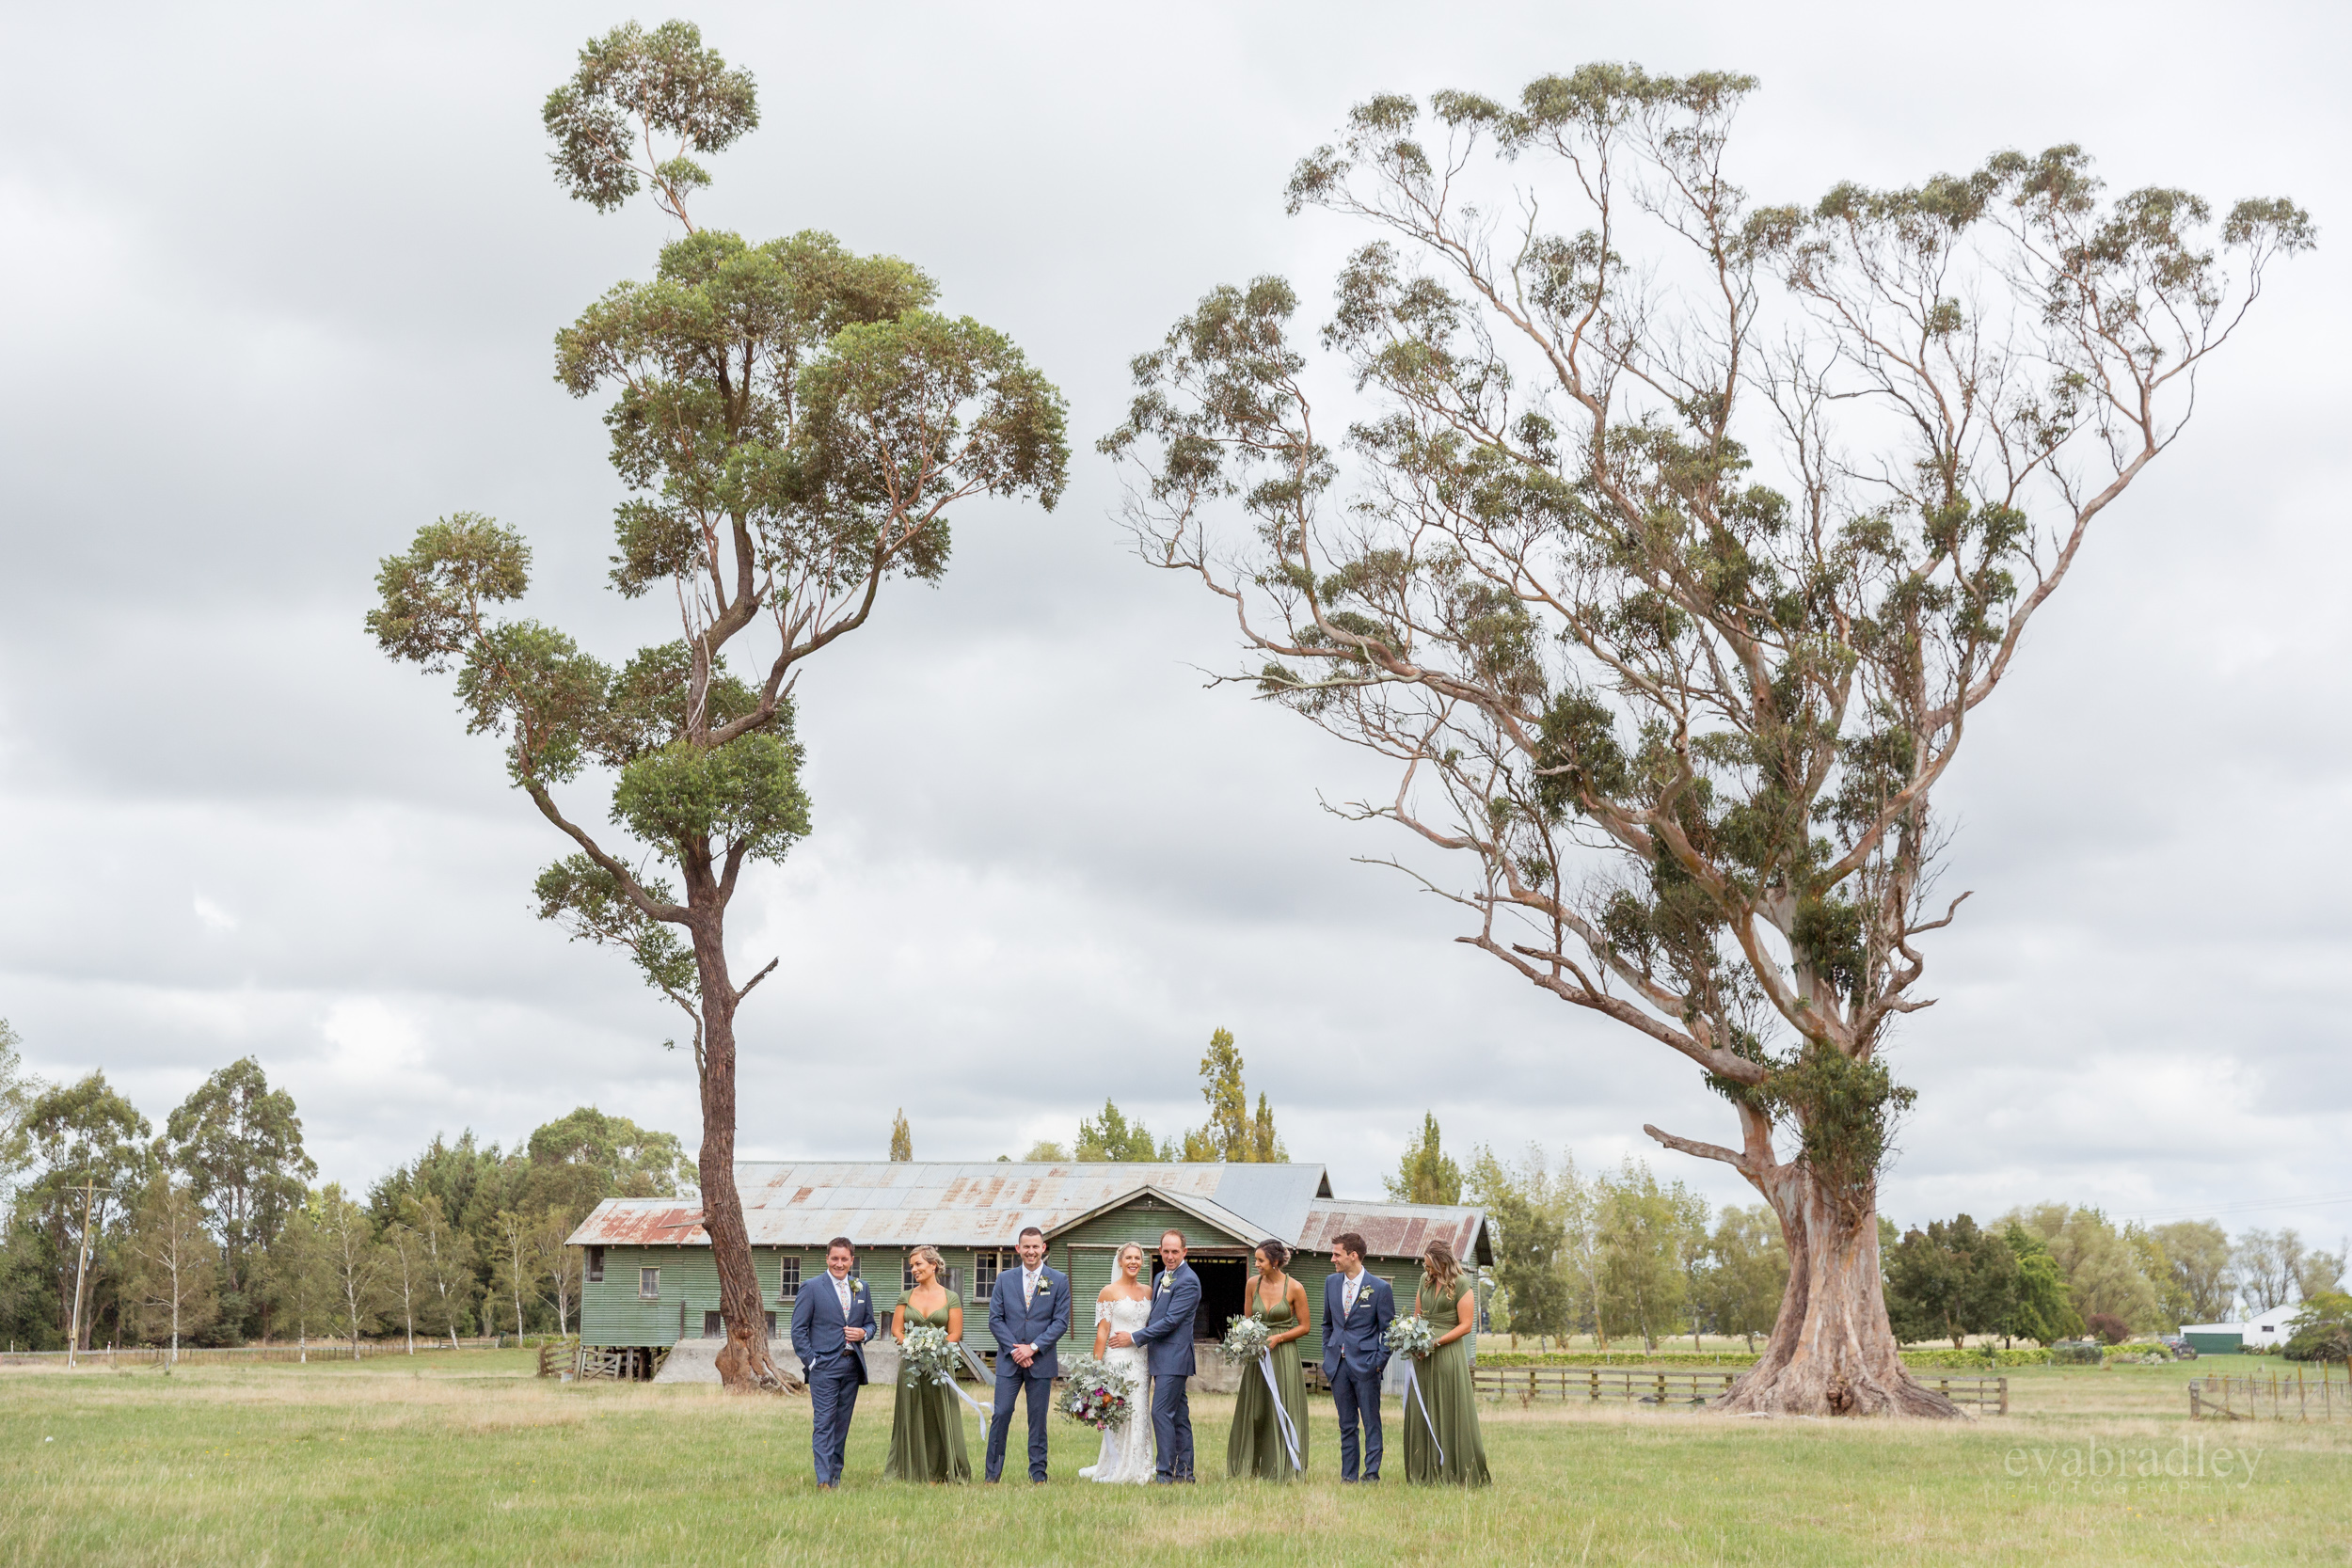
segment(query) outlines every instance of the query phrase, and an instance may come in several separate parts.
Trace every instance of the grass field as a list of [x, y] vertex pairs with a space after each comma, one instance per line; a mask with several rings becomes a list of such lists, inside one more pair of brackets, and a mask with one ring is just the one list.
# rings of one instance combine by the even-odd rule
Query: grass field
[[[1328, 1402], [1314, 1406], [1310, 1480], [1292, 1488], [1221, 1479], [1227, 1400], [1195, 1401], [1201, 1457], [1219, 1476], [1194, 1488], [1097, 1490], [1074, 1476], [1093, 1457], [1090, 1433], [1056, 1421], [1050, 1487], [908, 1488], [881, 1481], [891, 1397], [877, 1389], [861, 1401], [842, 1492], [811, 1489], [806, 1401], [732, 1399], [708, 1388], [558, 1384], [534, 1379], [528, 1352], [465, 1352], [353, 1364], [150, 1370], [0, 1370], [0, 1563], [799, 1562], [914, 1564], [1100, 1562], [1135, 1552], [1236, 1565], [1412, 1562], [2222, 1563], [2352, 1561], [2352, 1426], [2187, 1421], [2184, 1369], [2033, 1370], [2012, 1375], [2013, 1415], [1958, 1425], [1771, 1422], [1626, 1408], [1489, 1405], [1484, 1430], [1497, 1485], [1479, 1493], [1340, 1486]], [[2139, 1476], [2151, 1458], [2194, 1468], [2201, 1444], [2203, 1477]]]

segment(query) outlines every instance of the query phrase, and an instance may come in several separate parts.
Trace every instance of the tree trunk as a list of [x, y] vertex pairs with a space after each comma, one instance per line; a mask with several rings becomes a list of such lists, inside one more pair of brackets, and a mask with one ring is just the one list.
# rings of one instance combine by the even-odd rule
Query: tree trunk
[[1761, 1359], [1715, 1402], [1714, 1408], [1725, 1412], [1817, 1416], [1905, 1416], [1961, 1419], [1963, 1414], [1947, 1398], [1915, 1382], [1901, 1362], [1883, 1302], [1875, 1207], [1875, 1182], [1840, 1199], [1817, 1182], [1804, 1164], [1775, 1165], [1763, 1191], [1781, 1222], [1792, 1266], [1788, 1286]]
[[733, 1392], [800, 1390], [803, 1385], [774, 1364], [769, 1349], [765, 1309], [734, 1172], [736, 1131], [736, 1041], [732, 1026], [734, 1008], [723, 954], [704, 954], [704, 931], [695, 931], [704, 981], [702, 1087], [703, 1138], [697, 1160], [704, 1224], [719, 1281], [726, 1342], [715, 1360], [723, 1386]]

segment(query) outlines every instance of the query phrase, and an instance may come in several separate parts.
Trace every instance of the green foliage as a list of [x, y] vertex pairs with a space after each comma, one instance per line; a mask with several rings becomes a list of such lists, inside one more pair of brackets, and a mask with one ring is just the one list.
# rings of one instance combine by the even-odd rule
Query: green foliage
[[1785, 1235], [1777, 1218], [1766, 1204], [1749, 1209], [1728, 1205], [1721, 1212], [1700, 1278], [1701, 1306], [1715, 1333], [1747, 1337], [1753, 1349], [1755, 1336], [1769, 1333], [1776, 1321], [1791, 1270]]
[[1678, 1180], [1661, 1184], [1645, 1163], [1629, 1160], [1597, 1184], [1597, 1225], [1599, 1244], [1598, 1326], [1603, 1335], [1638, 1334], [1653, 1351], [1663, 1337], [1682, 1331], [1690, 1317], [1694, 1273], [1708, 1243], [1708, 1205]]
[[890, 1140], [888, 1159], [895, 1163], [913, 1162], [913, 1152], [911, 1130], [901, 1107], [895, 1115]]
[[1756, 1101], [1797, 1126], [1802, 1156], [1828, 1189], [1851, 1206], [1867, 1201], [1901, 1115], [1915, 1101], [1916, 1091], [1896, 1084], [1883, 1060], [1858, 1060], [1829, 1044], [1810, 1041], [1792, 1062], [1775, 1067], [1755, 1092]]
[[746, 859], [777, 862], [809, 831], [808, 800], [798, 781], [803, 750], [778, 734], [755, 732], [715, 748], [681, 740], [632, 762], [623, 772], [613, 797], [613, 816], [643, 842], [660, 845], [684, 858], [719, 847], [729, 861]]
[[1574, 1327], [1574, 1303], [1564, 1265], [1565, 1227], [1561, 1217], [1543, 1207], [1525, 1190], [1513, 1186], [1489, 1202], [1486, 1215], [1494, 1235], [1494, 1273], [1507, 1307], [1507, 1326], [1512, 1335], [1559, 1336]]
[[1950, 1338], [1955, 1349], [1964, 1348], [1965, 1335], [2003, 1333], [2017, 1314], [2018, 1260], [2001, 1233], [1980, 1229], [1971, 1216], [1964, 1213], [1950, 1221], [1933, 1221], [1923, 1230], [1913, 1227], [1883, 1259], [1885, 1296], [1891, 1323], [1899, 1340]]
[[[544, 124], [558, 147], [550, 156], [560, 182], [571, 195], [606, 213], [619, 207], [650, 179], [665, 210], [685, 222], [684, 195], [708, 185], [708, 174], [684, 154], [718, 152], [758, 124], [755, 86], [748, 71], [728, 68], [717, 52], [703, 48], [697, 26], [674, 20], [647, 32], [633, 21], [583, 46], [573, 80], [550, 93], [543, 108]], [[656, 162], [655, 135], [668, 140], [676, 150]]]
[[1451, 1205], [1460, 1203], [1464, 1182], [1463, 1174], [1457, 1164], [1441, 1150], [1439, 1129], [1433, 1113], [1425, 1112], [1423, 1124], [1401, 1155], [1398, 1174], [1382, 1179], [1389, 1197], [1395, 1202]]
[[33, 1153], [27, 1124], [29, 1107], [46, 1085], [24, 1069], [21, 1054], [22, 1038], [6, 1019], [0, 1017], [0, 1233], [4, 1231], [12, 1212], [16, 1185], [32, 1164]]
[[2046, 1242], [2013, 1220], [2006, 1221], [2002, 1236], [2017, 1264], [2016, 1290], [2010, 1315], [2001, 1331], [2049, 1346], [2081, 1330], [2081, 1320], [2058, 1263]]
[[2288, 1323], [2289, 1336], [2281, 1353], [2290, 1360], [2344, 1363], [2352, 1359], [2352, 1295], [2339, 1291], [2319, 1291], [2304, 1301], [2302, 1308]]
[[204, 1213], [188, 1184], [174, 1180], [171, 1170], [157, 1169], [133, 1213], [125, 1248], [124, 1295], [133, 1314], [130, 1327], [151, 1342], [167, 1342], [175, 1346], [202, 1333], [218, 1314], [222, 1305], [217, 1277], [220, 1251], [206, 1229]]
[[251, 1259], [270, 1245], [288, 1216], [303, 1203], [317, 1167], [304, 1148], [302, 1124], [290, 1093], [270, 1086], [260, 1063], [248, 1055], [211, 1074], [167, 1119], [163, 1143], [168, 1164], [187, 1178], [191, 1193], [220, 1243], [223, 1288], [237, 1299], [230, 1307], [242, 1319], [252, 1289]]
[[1220, 1027], [1215, 1031], [1200, 1066], [1209, 1115], [1203, 1127], [1184, 1133], [1181, 1157], [1186, 1162], [1286, 1163], [1289, 1156], [1277, 1132], [1269, 1101], [1262, 1092], [1253, 1116], [1244, 1080], [1244, 1063], [1232, 1032]]
[[2110, 1315], [2135, 1330], [2147, 1331], [2174, 1325], [2162, 1323], [2154, 1287], [2142, 1269], [2140, 1256], [2129, 1239], [2099, 1211], [2058, 1204], [2043, 1204], [2012, 1212], [2008, 1219], [2042, 1240], [2066, 1284], [2068, 1300], [2076, 1313]]
[[1079, 1162], [1151, 1162], [1170, 1158], [1176, 1151], [1157, 1147], [1144, 1125], [1139, 1120], [1130, 1121], [1107, 1097], [1100, 1116], [1080, 1120], [1073, 1155]]

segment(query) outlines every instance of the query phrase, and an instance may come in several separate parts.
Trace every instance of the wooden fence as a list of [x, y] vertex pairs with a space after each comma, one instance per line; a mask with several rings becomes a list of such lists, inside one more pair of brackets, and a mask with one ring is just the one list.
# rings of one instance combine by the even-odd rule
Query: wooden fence
[[2289, 1374], [2275, 1370], [2266, 1376], [2210, 1374], [2192, 1379], [2187, 1387], [2191, 1418], [2237, 1420], [2247, 1419], [2319, 1420], [2352, 1419], [2352, 1385], [2334, 1379], [2328, 1364], [2296, 1365]]
[[[175, 1359], [170, 1348], [151, 1346], [100, 1348], [73, 1353], [73, 1361], [80, 1366], [128, 1368], [279, 1362], [286, 1363], [347, 1361], [409, 1354], [406, 1339], [359, 1341], [356, 1347], [348, 1340], [317, 1339], [299, 1344], [276, 1343], [228, 1347], [181, 1347]], [[0, 1365], [64, 1367], [69, 1359], [66, 1351], [0, 1351]], [[458, 1349], [501, 1349], [514, 1335], [460, 1338]], [[447, 1338], [428, 1340], [421, 1337], [414, 1345], [417, 1354], [453, 1349]]]
[[[1647, 1404], [1702, 1406], [1729, 1390], [1740, 1372], [1651, 1371], [1594, 1368], [1475, 1368], [1472, 1374], [1475, 1390], [1496, 1399], [1518, 1397], [1525, 1405], [1546, 1397], [1592, 1402], [1613, 1399]], [[1960, 1404], [2005, 1415], [2010, 1411], [2007, 1377], [1940, 1377], [1918, 1379]]]

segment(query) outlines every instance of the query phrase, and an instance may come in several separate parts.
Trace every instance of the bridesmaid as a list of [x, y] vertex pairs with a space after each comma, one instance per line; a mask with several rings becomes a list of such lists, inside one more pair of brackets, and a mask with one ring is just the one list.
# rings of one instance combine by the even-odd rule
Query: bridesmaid
[[1445, 1242], [1432, 1241], [1423, 1251], [1424, 1276], [1416, 1289], [1415, 1312], [1439, 1330], [1437, 1347], [1415, 1367], [1419, 1397], [1408, 1389], [1405, 1408], [1405, 1468], [1408, 1483], [1484, 1486], [1490, 1481], [1479, 1427], [1469, 1354], [1462, 1341], [1476, 1329], [1475, 1284], [1465, 1278]]
[[[890, 1448], [884, 1473], [885, 1480], [968, 1482], [971, 1472], [965, 1447], [961, 1404], [953, 1389], [916, 1375], [902, 1355], [897, 1384]], [[892, 1337], [903, 1346], [908, 1329], [921, 1324], [943, 1328], [950, 1341], [961, 1343], [962, 1333], [962, 1302], [942, 1283], [944, 1261], [935, 1248], [925, 1244], [914, 1250], [909, 1262], [916, 1283], [897, 1306], [891, 1323]]]
[[[1272, 1329], [1268, 1343], [1276, 1386], [1270, 1389], [1262, 1365], [1245, 1365], [1229, 1437], [1228, 1474], [1285, 1481], [1302, 1478], [1308, 1456], [1308, 1427], [1303, 1371], [1298, 1354], [1285, 1353], [1286, 1347], [1309, 1334], [1311, 1324], [1304, 1285], [1283, 1273], [1290, 1252], [1281, 1242], [1270, 1239], [1258, 1243], [1254, 1255], [1258, 1275], [1249, 1291], [1250, 1313]], [[1277, 1391], [1296, 1446], [1295, 1467], [1276, 1406]]]

